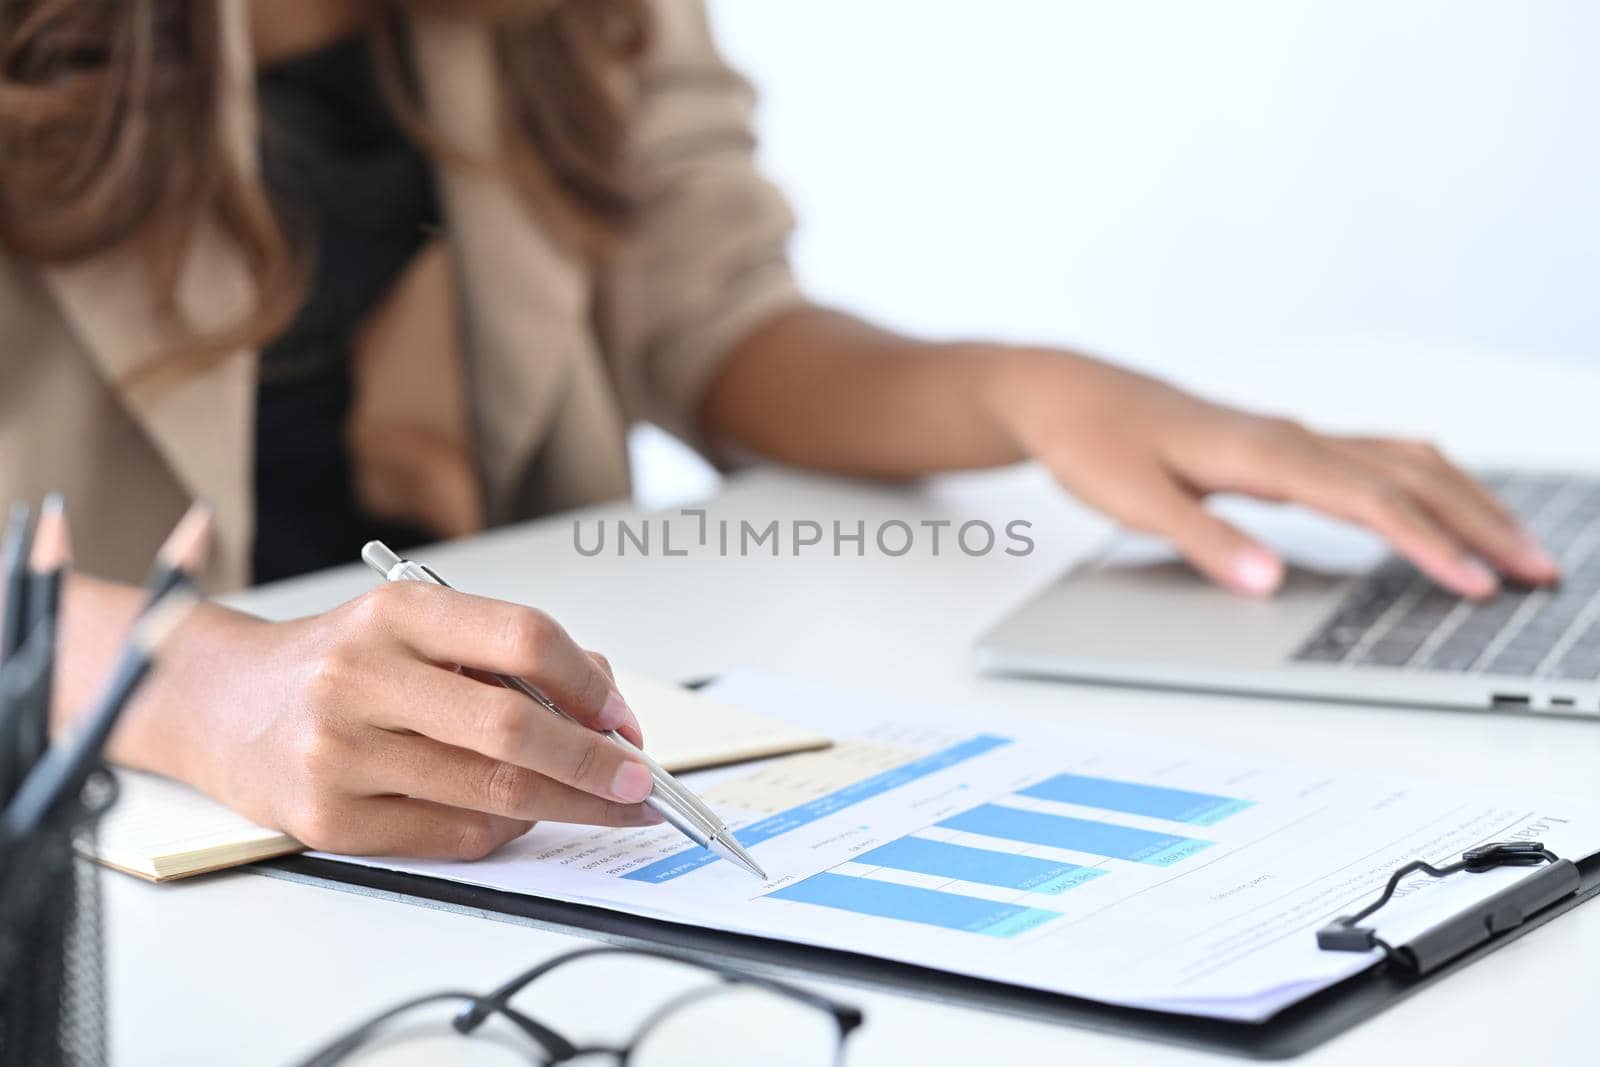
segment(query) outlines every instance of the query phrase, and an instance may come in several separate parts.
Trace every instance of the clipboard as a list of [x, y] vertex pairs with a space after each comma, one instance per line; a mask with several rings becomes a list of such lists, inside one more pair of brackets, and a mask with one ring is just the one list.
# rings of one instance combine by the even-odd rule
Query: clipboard
[[939, 971], [865, 955], [683, 925], [588, 906], [475, 887], [442, 879], [296, 855], [243, 869], [260, 874], [469, 913], [618, 943], [665, 946], [691, 955], [831, 979], [1063, 1025], [1258, 1060], [1285, 1060], [1299, 1055], [1416, 994], [1593, 897], [1600, 896], [1600, 857], [1600, 853], [1577, 864], [1578, 889], [1424, 974], [1415, 975], [1387, 960], [1295, 1004], [1262, 1023], [1237, 1022], [1118, 1006]]

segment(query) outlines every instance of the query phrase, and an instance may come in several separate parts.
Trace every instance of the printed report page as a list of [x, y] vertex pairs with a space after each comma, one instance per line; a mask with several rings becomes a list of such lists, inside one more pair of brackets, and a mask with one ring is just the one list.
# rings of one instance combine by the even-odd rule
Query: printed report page
[[[697, 847], [669, 827], [617, 830], [544, 823], [485, 861], [454, 863], [365, 858], [357, 862], [714, 928], [875, 955], [962, 974], [1125, 1005], [1239, 1020], [1259, 1020], [1378, 961], [1378, 955], [1322, 951], [1314, 931], [1372, 900], [1392, 871], [1415, 858], [1443, 864], [1486, 840], [1541, 840], [1558, 855], [1577, 859], [1600, 851], [1600, 804], [1278, 763], [1135, 735], [1002, 720], [993, 713], [911, 706], [751, 672], [729, 675], [707, 691], [715, 698], [834, 736], [832, 749], [686, 777], [770, 875], [767, 883]], [[1401, 940], [1533, 873], [1524, 868], [1408, 880], [1375, 919], [1384, 933]]]

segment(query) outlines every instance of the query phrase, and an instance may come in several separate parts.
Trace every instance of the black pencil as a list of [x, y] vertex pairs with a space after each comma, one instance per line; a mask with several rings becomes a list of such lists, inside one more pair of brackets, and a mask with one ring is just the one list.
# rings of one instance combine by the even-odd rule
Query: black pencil
[[37, 649], [25, 650], [28, 579], [26, 568], [30, 547], [31, 508], [26, 502], [18, 501], [11, 504], [0, 559], [0, 650], [0, 804], [8, 799], [28, 769], [20, 750], [19, 731], [22, 708], [34, 697], [39, 667]]
[[31, 509], [24, 501], [12, 503], [6, 528], [3, 552], [3, 586], [0, 590], [0, 635], [0, 662], [7, 660], [20, 650], [26, 638], [25, 624], [28, 580], [26, 570], [30, 547], [30, 529]]
[[159, 651], [199, 602], [197, 595], [185, 589], [170, 593], [144, 615], [135, 626], [107, 686], [89, 713], [65, 736], [57, 740], [31, 770], [0, 817], [0, 842], [13, 843], [28, 837], [80, 795], [91, 773], [101, 763], [103, 750], [122, 713], [156, 661]]
[[16, 741], [19, 760], [24, 767], [31, 767], [48, 747], [50, 714], [53, 695], [54, 660], [63, 575], [70, 562], [70, 543], [63, 500], [59, 494], [52, 494], [43, 502], [35, 529], [28, 567], [25, 624], [29, 639], [44, 641], [46, 660], [35, 699], [20, 708]]
[[43, 631], [23, 643], [22, 647], [0, 664], [0, 809], [8, 802], [35, 761], [23, 761], [18, 736], [25, 709], [33, 707], [40, 698], [40, 691], [51, 663]]
[[208, 553], [213, 525], [213, 512], [207, 503], [197, 501], [185, 512], [161, 546], [144, 586], [147, 596], [146, 609], [180, 586], [197, 584]]

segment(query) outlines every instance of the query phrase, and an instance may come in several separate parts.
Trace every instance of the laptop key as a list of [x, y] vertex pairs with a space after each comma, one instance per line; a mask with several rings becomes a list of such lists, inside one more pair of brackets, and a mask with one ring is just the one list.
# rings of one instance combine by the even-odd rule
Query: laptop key
[[1557, 677], [1571, 679], [1591, 679], [1600, 676], [1600, 619], [1590, 624], [1565, 653], [1553, 672]]
[[1560, 662], [1552, 673], [1553, 677], [1564, 680], [1594, 680], [1600, 677], [1600, 657], [1567, 657]]
[[1518, 676], [1530, 676], [1544, 659], [1544, 652], [1539, 650], [1517, 651], [1507, 649], [1495, 656], [1484, 668], [1484, 673]]
[[1483, 653], [1483, 646], [1478, 643], [1472, 643], [1447, 641], [1433, 651], [1421, 666], [1431, 670], [1462, 672], [1470, 669]]
[[1360, 660], [1363, 664], [1394, 667], [1406, 665], [1420, 646], [1420, 640], [1401, 640], [1385, 639], [1374, 643]]
[[1335, 644], [1319, 640], [1314, 641], [1303, 648], [1295, 655], [1295, 659], [1302, 662], [1331, 663], [1343, 662], [1349, 651], [1349, 646]]

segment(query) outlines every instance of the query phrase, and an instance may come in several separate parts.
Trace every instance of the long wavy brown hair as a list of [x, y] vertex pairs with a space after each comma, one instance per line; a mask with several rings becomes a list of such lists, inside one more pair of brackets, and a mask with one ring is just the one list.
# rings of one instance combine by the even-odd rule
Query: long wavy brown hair
[[[223, 63], [218, 0], [0, 0], [0, 245], [15, 257], [40, 265], [66, 264], [124, 244], [144, 255], [155, 308], [181, 322], [176, 287], [196, 227], [213, 218], [241, 251], [255, 282], [256, 300], [247, 315], [223, 329], [200, 334], [146, 366], [164, 372], [189, 373], [242, 346], [262, 343], [282, 329], [297, 308], [306, 264], [285, 237], [262, 187], [226, 150], [221, 114]], [[422, 147], [450, 165], [501, 167], [540, 221], [584, 255], [599, 255], [628, 220], [631, 203], [619, 166], [629, 113], [623, 73], [646, 47], [650, 28], [642, 0], [478, 0], [492, 24], [503, 133], [499, 159], [474, 161], [452, 147], [446, 132], [430, 129], [404, 63], [404, 7], [442, 7], [436, 0], [389, 0], [377, 34], [380, 76], [400, 124]]]

